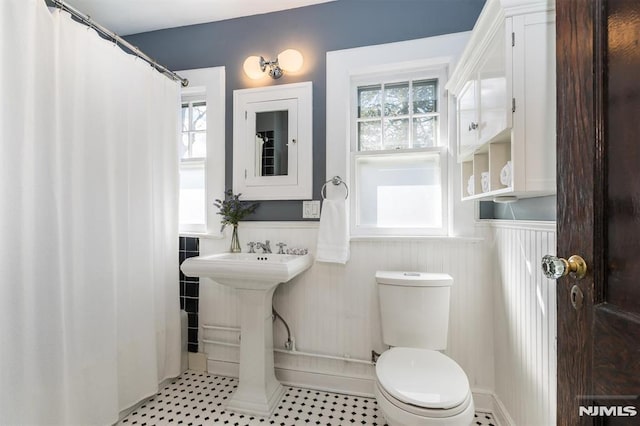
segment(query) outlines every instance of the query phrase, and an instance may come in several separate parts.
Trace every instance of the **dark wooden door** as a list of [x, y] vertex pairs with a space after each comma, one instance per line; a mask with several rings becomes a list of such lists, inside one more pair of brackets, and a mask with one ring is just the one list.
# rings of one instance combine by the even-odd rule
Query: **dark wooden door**
[[[559, 279], [557, 287], [558, 323], [558, 425], [599, 424], [640, 424], [640, 281], [640, 0], [557, 0], [557, 42], [558, 144], [557, 149], [558, 169], [558, 256], [582, 255], [587, 262], [590, 271], [582, 281], [569, 277]], [[583, 306], [576, 311], [570, 302], [570, 291], [575, 284], [585, 296]], [[605, 409], [589, 409], [599, 405]]]

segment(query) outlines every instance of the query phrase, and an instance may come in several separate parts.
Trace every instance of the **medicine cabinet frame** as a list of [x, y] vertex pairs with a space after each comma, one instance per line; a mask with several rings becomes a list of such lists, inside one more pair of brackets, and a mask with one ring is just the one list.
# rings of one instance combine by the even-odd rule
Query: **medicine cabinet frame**
[[[234, 90], [233, 141], [233, 192], [242, 194], [240, 199], [249, 200], [291, 200], [312, 198], [313, 143], [312, 136], [312, 82], [305, 82], [256, 88]], [[276, 114], [286, 110], [286, 114], [277, 115], [281, 122], [284, 116], [288, 122], [279, 127], [282, 135], [286, 135], [285, 151], [280, 154], [288, 163], [281, 167], [286, 170], [286, 174], [266, 176], [263, 164], [263, 140], [267, 144], [267, 138], [262, 130], [259, 130], [258, 115], [272, 112]], [[275, 168], [276, 155], [272, 159]]]

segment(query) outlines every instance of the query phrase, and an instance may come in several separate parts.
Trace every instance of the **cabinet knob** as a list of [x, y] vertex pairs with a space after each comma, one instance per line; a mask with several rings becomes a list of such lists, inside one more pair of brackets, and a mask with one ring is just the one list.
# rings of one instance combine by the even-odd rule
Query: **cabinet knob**
[[476, 130], [479, 126], [479, 124], [474, 122], [471, 122], [469, 126], [469, 131]]

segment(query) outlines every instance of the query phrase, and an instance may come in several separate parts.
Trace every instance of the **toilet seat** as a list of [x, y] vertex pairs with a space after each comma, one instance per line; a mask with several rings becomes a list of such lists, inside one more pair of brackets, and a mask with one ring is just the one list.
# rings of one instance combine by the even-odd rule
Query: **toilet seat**
[[[469, 385], [466, 375], [460, 366], [451, 359], [439, 352], [425, 349], [409, 348], [400, 348], [396, 347], [384, 352], [379, 358], [376, 364], [376, 374], [380, 390], [388, 399], [397, 401], [393, 405], [401, 405], [409, 407], [416, 407], [419, 411], [433, 411], [442, 415], [442, 411], [447, 411], [446, 416], [454, 415], [457, 409], [464, 410], [471, 397]], [[409, 408], [404, 409], [414, 411]]]
[[378, 380], [376, 383], [376, 398], [384, 413], [389, 415], [389, 405], [398, 411], [410, 414], [418, 418], [427, 419], [439, 419], [466, 418], [469, 412], [474, 413], [474, 407], [471, 391], [459, 406], [448, 409], [435, 409], [420, 407], [402, 402], [390, 395], [382, 386]]

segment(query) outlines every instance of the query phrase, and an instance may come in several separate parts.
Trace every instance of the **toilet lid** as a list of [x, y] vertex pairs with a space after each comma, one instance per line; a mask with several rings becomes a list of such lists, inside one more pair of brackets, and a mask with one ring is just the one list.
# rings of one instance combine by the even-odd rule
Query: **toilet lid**
[[392, 396], [405, 403], [427, 408], [450, 409], [463, 403], [469, 392], [469, 384], [466, 375], [460, 366], [451, 359], [437, 351], [411, 348], [392, 348], [381, 355], [376, 364], [376, 372], [379, 383]]

